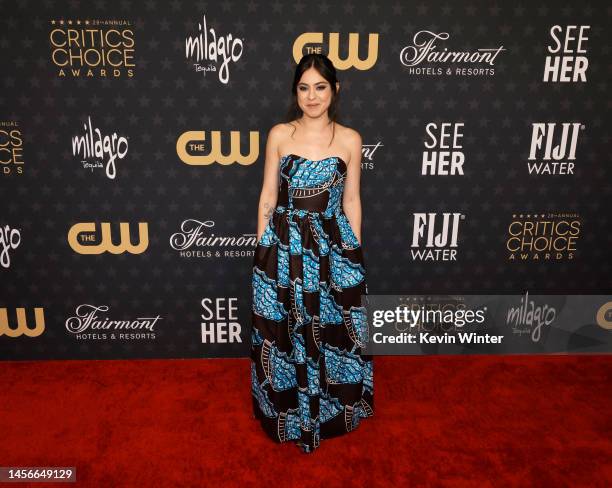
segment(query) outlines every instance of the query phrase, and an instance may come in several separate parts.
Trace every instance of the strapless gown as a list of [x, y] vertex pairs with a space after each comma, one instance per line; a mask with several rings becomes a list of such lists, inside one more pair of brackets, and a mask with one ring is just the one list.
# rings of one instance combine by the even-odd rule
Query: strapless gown
[[251, 385], [254, 415], [260, 421], [264, 431], [276, 442], [294, 441], [305, 453], [313, 452], [323, 439], [345, 434], [357, 428], [361, 420], [373, 415], [373, 356], [361, 354], [368, 332], [365, 299], [367, 292], [364, 261], [362, 249], [342, 208], [342, 201], [347, 165], [341, 158], [334, 156], [314, 161], [290, 153], [280, 159], [278, 202], [256, 247], [252, 274]]

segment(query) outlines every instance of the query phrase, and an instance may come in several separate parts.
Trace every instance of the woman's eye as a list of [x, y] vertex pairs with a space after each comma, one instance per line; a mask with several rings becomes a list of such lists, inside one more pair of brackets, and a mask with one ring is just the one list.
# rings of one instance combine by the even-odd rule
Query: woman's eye
[[[316, 87], [318, 91], [321, 91], [326, 89], [326, 87], [325, 85], [321, 85]], [[300, 89], [298, 90], [302, 91], [306, 91], [309, 89], [306, 87], [302, 86], [298, 88]]]

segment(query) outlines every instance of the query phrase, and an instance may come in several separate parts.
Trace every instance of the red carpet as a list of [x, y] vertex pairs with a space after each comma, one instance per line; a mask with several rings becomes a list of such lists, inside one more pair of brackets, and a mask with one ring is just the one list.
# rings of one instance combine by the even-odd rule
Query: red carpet
[[396, 486], [610, 486], [612, 482], [612, 359], [608, 356], [454, 356], [376, 357], [374, 362], [375, 415], [345, 437], [324, 440], [314, 454], [302, 454], [294, 444], [276, 444], [266, 438], [251, 414], [249, 359], [3, 362], [0, 383], [2, 394], [0, 405], [0, 466], [77, 466], [77, 486], [107, 487], [116, 486], [264, 486]]

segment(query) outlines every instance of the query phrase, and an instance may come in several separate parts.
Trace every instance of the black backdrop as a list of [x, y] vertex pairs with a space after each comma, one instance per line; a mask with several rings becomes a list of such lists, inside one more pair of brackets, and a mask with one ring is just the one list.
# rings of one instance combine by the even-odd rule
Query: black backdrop
[[[341, 123], [357, 129], [363, 137], [362, 188], [364, 253], [369, 294], [434, 293], [609, 293], [610, 287], [609, 203], [611, 194], [609, 145], [610, 9], [604, 2], [514, 4], [489, 2], [365, 3], [330, 3], [60, 2], [2, 2], [0, 120], [1, 237], [0, 352], [1, 359], [222, 357], [247, 355], [250, 329], [250, 278], [267, 130], [285, 114], [296, 57], [313, 49], [329, 54], [336, 64], [341, 85]], [[422, 174], [423, 157], [461, 162], [452, 175], [448, 164], [434, 174]], [[129, 330], [96, 328], [96, 321], [129, 321]], [[533, 252], [527, 243], [533, 237], [541, 248], [552, 243], [561, 251]], [[560, 67], [544, 80], [546, 60]], [[554, 166], [564, 174], [536, 174]]]

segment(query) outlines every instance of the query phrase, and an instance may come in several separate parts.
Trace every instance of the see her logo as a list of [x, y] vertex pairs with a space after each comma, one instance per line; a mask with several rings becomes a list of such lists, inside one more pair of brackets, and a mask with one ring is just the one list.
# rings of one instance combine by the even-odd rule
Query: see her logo
[[578, 26], [574, 25], [570, 25], [563, 29], [560, 25], [556, 25], [550, 28], [550, 34], [554, 44], [547, 47], [549, 54], [546, 58], [543, 79], [544, 82], [575, 82], [577, 81], [586, 82], [586, 73], [588, 66], [588, 58], [577, 54], [585, 54], [587, 51], [585, 45], [588, 38], [585, 33], [591, 27], [587, 25]]

